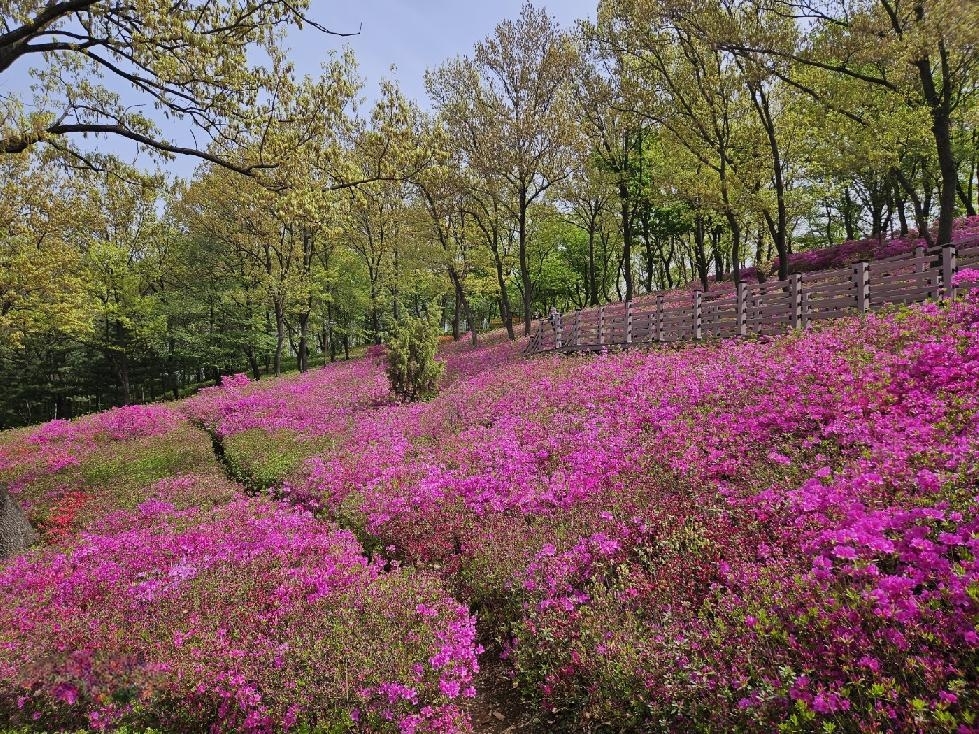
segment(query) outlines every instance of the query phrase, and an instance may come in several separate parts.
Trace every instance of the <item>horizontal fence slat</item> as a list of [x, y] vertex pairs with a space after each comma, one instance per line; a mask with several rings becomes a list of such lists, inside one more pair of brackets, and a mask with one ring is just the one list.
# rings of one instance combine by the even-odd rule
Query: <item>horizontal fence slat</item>
[[808, 306], [810, 312], [827, 310], [841, 308], [857, 308], [856, 302], [853, 297], [846, 298], [842, 297], [836, 297], [832, 298], [822, 299], [817, 300], [809, 299]]
[[904, 272], [885, 278], [879, 278], [875, 280], [873, 272], [871, 273], [870, 280], [871, 288], [891, 285], [903, 283], [917, 283], [937, 280], [940, 276], [940, 269], [929, 269], [921, 272]]
[[854, 315], [858, 313], [854, 307], [849, 308], [832, 308], [810, 313], [808, 315], [808, 320], [823, 320], [839, 318], [845, 316]]
[[852, 294], [855, 290], [855, 285], [851, 282], [836, 284], [828, 284], [813, 288], [803, 286], [804, 292], [809, 293], [811, 298], [822, 297], [822, 296], [842, 294]]
[[918, 294], [923, 300], [938, 294], [939, 286], [937, 280], [932, 283], [917, 284], [913, 283], [908, 284], [902, 283], [880, 287], [877, 289], [871, 289], [871, 301], [896, 295], [899, 296]]

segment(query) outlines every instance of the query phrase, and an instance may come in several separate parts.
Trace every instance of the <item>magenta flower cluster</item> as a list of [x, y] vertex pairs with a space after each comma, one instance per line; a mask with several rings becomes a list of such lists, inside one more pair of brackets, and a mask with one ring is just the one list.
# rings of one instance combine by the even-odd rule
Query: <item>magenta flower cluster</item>
[[[221, 439], [256, 430], [306, 457], [273, 491], [294, 505], [242, 497], [210, 509], [175, 510], [164, 494], [184, 490], [182, 477], [156, 485], [155, 500], [103, 519], [63, 547], [26, 555], [0, 568], [0, 709], [37, 726], [157, 724], [179, 730], [207, 720], [218, 730], [328, 729], [327, 722], [362, 731], [467, 731], [478, 647], [475, 620], [542, 719], [554, 730], [979, 732], [979, 294], [963, 270], [959, 300], [869, 314], [776, 338], [569, 358], [519, 359], [520, 345], [494, 337], [475, 351], [458, 344], [444, 349], [448, 374], [440, 395], [429, 403], [398, 405], [388, 395], [381, 353], [283, 380], [253, 384], [240, 375], [180, 405], [180, 413]], [[74, 429], [50, 424], [23, 441], [4, 444], [8, 463], [27, 445], [63, 444]]]
[[0, 471], [22, 466], [27, 461], [35, 462], [47, 472], [56, 472], [68, 466], [77, 466], [84, 457], [103, 444], [115, 441], [145, 438], [162, 435], [173, 429], [182, 420], [180, 415], [164, 406], [150, 404], [124, 407], [85, 417], [76, 421], [55, 420], [42, 424], [28, 433], [23, 441], [15, 442], [0, 446]]
[[[90, 729], [96, 731], [150, 728], [167, 731], [262, 732], [323, 729], [410, 733], [471, 731], [470, 715], [463, 702], [472, 696], [479, 648], [473, 617], [433, 574], [405, 569], [377, 554], [372, 562], [355, 536], [305, 512], [267, 499], [247, 497], [221, 474], [206, 434], [189, 426], [180, 414], [159, 406], [125, 408], [74, 422], [54, 421], [32, 431], [6, 436], [0, 448], [0, 477], [35, 515], [44, 507], [46, 546], [0, 564], [0, 721], [40, 731]], [[157, 466], [184, 467], [190, 460], [192, 472], [152, 480]], [[116, 484], [129, 484], [124, 505], [111, 506], [123, 497]], [[126, 509], [129, 497], [144, 497], [135, 509]]]
[[490, 632], [506, 640], [505, 655], [525, 690], [557, 721], [603, 720], [626, 730], [652, 720], [672, 722], [668, 728], [766, 729], [783, 725], [805, 731], [829, 725], [860, 731], [971, 731], [978, 710], [979, 594], [977, 491], [979, 453], [979, 302], [974, 298], [948, 306], [926, 305], [842, 322], [781, 339], [574, 359], [516, 361], [453, 383], [433, 403], [352, 411], [330, 454], [311, 457], [289, 491], [420, 568], [435, 569], [480, 611]]
[[[0, 689], [12, 719], [52, 728], [85, 721], [92, 729], [157, 722], [167, 730], [183, 730], [196, 722], [217, 721], [211, 730], [261, 732], [347, 719], [350, 715], [390, 722], [395, 731], [457, 731], [465, 727], [466, 715], [454, 702], [471, 684], [475, 661], [474, 624], [466, 609], [441, 593], [438, 582], [386, 572], [368, 562], [351, 533], [332, 529], [307, 515], [263, 500], [243, 498], [210, 511], [179, 511], [157, 499], [143, 504], [136, 513], [118, 513], [86, 532], [68, 552], [24, 556], [9, 564], [0, 575]], [[390, 696], [392, 690], [411, 691], [403, 700]]]
[[387, 379], [376, 360], [365, 359], [332, 364], [325, 372], [330, 378], [324, 382], [321, 371], [314, 371], [276, 381], [271, 390], [266, 383], [253, 383], [243, 374], [223, 378], [221, 387], [206, 388], [182, 404], [181, 409], [186, 417], [219, 436], [226, 436], [253, 428], [272, 430], [289, 430], [308, 435], [322, 435], [344, 430], [351, 414], [386, 401], [389, 390]]

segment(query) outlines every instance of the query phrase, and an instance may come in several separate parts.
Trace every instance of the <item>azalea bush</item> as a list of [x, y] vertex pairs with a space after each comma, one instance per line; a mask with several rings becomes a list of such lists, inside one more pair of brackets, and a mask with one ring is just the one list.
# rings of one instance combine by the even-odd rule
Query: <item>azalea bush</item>
[[150, 726], [169, 731], [265, 731], [301, 728], [340, 732], [359, 725], [371, 731], [452, 732], [466, 730], [468, 718], [460, 703], [471, 694], [475, 663], [474, 622], [464, 607], [447, 596], [434, 578], [409, 571], [388, 571], [368, 562], [352, 535], [266, 501], [241, 499], [209, 511], [179, 510], [157, 499], [140, 505], [137, 512], [110, 516], [68, 551], [20, 557], [0, 571], [0, 712], [9, 721], [42, 728]]
[[287, 430], [303, 436], [318, 436], [345, 431], [351, 414], [388, 402], [389, 387], [383, 371], [375, 360], [363, 359], [328, 364], [324, 367], [274, 381], [251, 381], [243, 374], [223, 378], [221, 386], [207, 388], [182, 403], [179, 409], [186, 418], [220, 438], [251, 429], [259, 428], [266, 431]]
[[72, 535], [104, 515], [123, 509], [132, 509], [150, 498], [164, 499], [180, 509], [224, 503], [238, 495], [241, 488], [227, 480], [214, 455], [209, 436], [185, 423], [179, 414], [159, 405], [124, 407], [75, 421], [55, 420], [28, 431], [19, 431], [0, 446], [0, 482], [4, 483], [48, 543], [70, 540]]
[[530, 699], [552, 720], [574, 731], [585, 721], [607, 722], [615, 728], [672, 728], [902, 730], [966, 731], [975, 725], [979, 607], [976, 486], [979, 475], [979, 304], [974, 297], [947, 307], [929, 304], [837, 323], [778, 339], [575, 359], [547, 358], [513, 363], [453, 384], [432, 403], [385, 407], [351, 417], [355, 425], [329, 454], [309, 460], [293, 495], [397, 552], [405, 562], [439, 570], [461, 598], [475, 606]]
[[[870, 314], [779, 337], [592, 356], [519, 358], [523, 344], [493, 333], [475, 349], [458, 343], [442, 347], [447, 366], [438, 396], [427, 402], [398, 403], [390, 397], [382, 353], [271, 382], [234, 377], [184, 403], [161, 423], [113, 436], [111, 428], [53, 424], [2, 442], [3, 478], [29, 499], [58, 486], [105, 498], [100, 511], [68, 525], [59, 544], [2, 566], [1, 648], [0, 695], [13, 721], [40, 727], [123, 725], [199, 729], [205, 719], [224, 729], [467, 731], [465, 707], [480, 641], [501, 659], [543, 730], [979, 732], [979, 295], [973, 270], [956, 278], [960, 299]], [[212, 436], [230, 469], [252, 492], [284, 499], [242, 498], [243, 485], [217, 485], [208, 463], [133, 470], [135, 492], [113, 493], [126, 474], [112, 462], [112, 445], [156, 456], [164, 445], [207, 449]], [[135, 619], [135, 653], [128, 658], [118, 632], [124, 617]]]

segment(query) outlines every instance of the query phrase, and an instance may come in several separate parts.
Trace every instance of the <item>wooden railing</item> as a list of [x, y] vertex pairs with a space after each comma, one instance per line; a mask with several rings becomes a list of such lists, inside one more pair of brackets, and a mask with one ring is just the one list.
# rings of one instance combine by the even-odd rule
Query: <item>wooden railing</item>
[[952, 299], [956, 294], [951, 279], [960, 268], [979, 267], [979, 238], [929, 250], [919, 247], [912, 252], [881, 260], [858, 262], [850, 268], [820, 271], [790, 276], [786, 281], [738, 282], [733, 291], [713, 293], [677, 290], [648, 294], [637, 299], [553, 316], [539, 322], [525, 353], [597, 351], [613, 347], [625, 348], [637, 345], [778, 334], [791, 329], [805, 328], [808, 323], [876, 310], [890, 304], [910, 304], [932, 299]]

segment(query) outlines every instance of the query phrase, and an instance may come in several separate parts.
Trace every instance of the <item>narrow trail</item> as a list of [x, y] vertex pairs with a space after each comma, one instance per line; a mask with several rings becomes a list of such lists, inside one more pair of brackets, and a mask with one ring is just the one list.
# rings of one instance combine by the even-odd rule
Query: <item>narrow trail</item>
[[530, 719], [527, 708], [521, 699], [518, 691], [514, 688], [503, 667], [493, 652], [484, 652], [480, 660], [480, 670], [476, 682], [476, 697], [468, 704], [475, 734], [511, 734], [547, 731]]
[[[476, 697], [465, 703], [472, 718], [474, 734], [507, 734], [530, 733], [547, 730], [533, 721], [521, 698], [494, 652], [486, 651], [480, 657], [480, 670], [475, 681]], [[257, 493], [250, 491], [227, 457], [224, 442], [220, 436], [201, 425], [188, 421], [191, 425], [205, 433], [209, 438], [216, 461], [222, 468], [228, 479], [240, 486], [243, 493], [251, 495]]]

